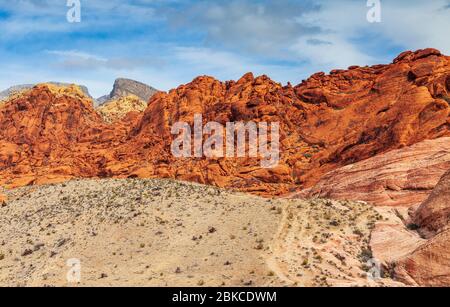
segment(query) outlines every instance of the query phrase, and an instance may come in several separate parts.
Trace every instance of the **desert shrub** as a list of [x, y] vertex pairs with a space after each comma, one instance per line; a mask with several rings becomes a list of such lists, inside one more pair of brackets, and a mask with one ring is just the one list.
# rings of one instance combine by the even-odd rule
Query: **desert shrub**
[[407, 225], [407, 228], [410, 230], [415, 231], [419, 229], [420, 227], [419, 225], [412, 223], [411, 223]]
[[359, 256], [362, 261], [365, 262], [366, 262], [373, 258], [373, 254], [371, 250], [367, 248], [363, 248]]

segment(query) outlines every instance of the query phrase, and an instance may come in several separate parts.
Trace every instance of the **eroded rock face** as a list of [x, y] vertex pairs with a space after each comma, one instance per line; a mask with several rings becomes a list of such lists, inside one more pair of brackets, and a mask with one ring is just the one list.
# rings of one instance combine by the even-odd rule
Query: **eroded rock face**
[[371, 238], [371, 246], [375, 257], [379, 258], [391, 271], [395, 279], [409, 285], [418, 286], [448, 286], [450, 282], [450, 212], [450, 202], [448, 202], [450, 193], [450, 172], [447, 172], [442, 178], [427, 200], [423, 202], [417, 210], [411, 214], [413, 219], [403, 222], [399, 221], [392, 223], [381, 223], [373, 230]]
[[74, 86], [62, 87], [46, 84], [41, 84], [28, 91], [23, 95], [8, 102], [0, 107], [0, 181], [2, 185], [11, 187], [65, 180], [72, 177], [82, 177], [99, 176], [103, 159], [110, 153], [110, 149], [120, 142], [121, 137], [127, 134], [121, 127], [109, 128], [95, 111], [92, 102], [79, 88]]
[[[316, 74], [298, 86], [283, 86], [264, 76], [255, 78], [251, 73], [236, 81], [222, 82], [210, 77], [201, 77], [168, 93], [156, 93], [143, 114], [130, 114], [112, 126], [107, 126], [93, 108], [84, 103], [84, 98], [74, 98], [67, 95], [55, 94], [42, 86], [35, 88], [28, 94], [8, 102], [0, 108], [0, 161], [0, 183], [14, 186], [45, 181], [44, 176], [64, 177], [71, 176], [93, 177], [167, 177], [216, 185], [264, 195], [279, 195], [313, 186], [325, 174], [333, 170], [389, 151], [418, 143], [424, 140], [450, 136], [447, 79], [450, 73], [450, 59], [435, 50], [429, 49], [403, 54], [393, 64], [368, 67], [353, 67], [349, 70], [333, 71], [330, 75]], [[171, 125], [179, 121], [192, 123], [195, 113], [202, 113], [204, 122], [215, 121], [223, 124], [230, 121], [280, 122], [281, 159], [278, 167], [268, 170], [262, 169], [258, 158], [222, 159], [191, 158], [175, 159], [169, 150], [173, 137], [170, 132]]]
[[422, 228], [435, 233], [440, 231], [450, 223], [450, 172], [447, 172], [442, 178], [429, 197], [419, 208], [415, 214], [414, 219], [414, 223]]
[[396, 263], [395, 270], [395, 275], [396, 279], [411, 285], [428, 286], [448, 286], [450, 282], [450, 231], [447, 230], [440, 233], [431, 239], [408, 256]]
[[147, 107], [147, 102], [143, 101], [138, 97], [134, 95], [128, 95], [113, 99], [103, 104], [95, 110], [101, 115], [105, 122], [112, 123], [122, 119], [131, 112], [143, 112]]
[[99, 98], [98, 101], [100, 105], [101, 105], [114, 100], [117, 100], [122, 97], [133, 96], [138, 97], [142, 101], [146, 103], [149, 101], [152, 96], [158, 92], [155, 88], [140, 82], [130, 79], [120, 78], [116, 79], [114, 84], [113, 89], [110, 94]]
[[328, 173], [313, 187], [298, 194], [303, 197], [317, 197], [338, 199], [361, 200], [366, 201], [378, 206], [411, 206], [420, 204], [427, 198], [442, 176], [450, 167], [450, 138], [444, 137], [437, 139], [423, 141], [413, 145], [381, 154], [363, 161], [348, 165]]
[[[6, 100], [10, 98], [34, 87], [37, 84], [24, 84], [20, 85], [16, 85], [9, 88], [1, 92], [0, 93], [0, 102]], [[57, 82], [48, 82], [47, 84], [60, 87], [68, 87], [72, 86], [72, 84]], [[92, 98], [89, 93], [89, 91], [86, 87], [81, 85], [77, 85], [83, 92], [88, 97]]]

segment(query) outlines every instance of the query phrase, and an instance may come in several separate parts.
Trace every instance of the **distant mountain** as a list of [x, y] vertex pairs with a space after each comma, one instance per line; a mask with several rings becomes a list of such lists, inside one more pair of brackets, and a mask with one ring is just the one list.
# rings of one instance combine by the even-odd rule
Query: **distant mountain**
[[[24, 84], [20, 85], [16, 85], [9, 88], [1, 92], [0, 93], [0, 100], [2, 100], [6, 99], [12, 95], [19, 92], [33, 88], [37, 84]], [[54, 82], [47, 82], [45, 83], [50, 84], [61, 87], [66, 87], [72, 85], [68, 83]], [[93, 97], [91, 96], [87, 87], [82, 85], [78, 85], [85, 95], [93, 99]]]
[[151, 97], [159, 91], [152, 87], [143, 83], [133, 80], [120, 78], [115, 80], [113, 88], [110, 94], [101, 97], [96, 100], [96, 110], [106, 122], [111, 123], [123, 118], [130, 112], [136, 111], [137, 112], [143, 112], [146, 108]]
[[112, 100], [116, 100], [121, 97], [124, 97], [132, 95], [137, 97], [146, 103], [147, 103], [152, 96], [158, 92], [158, 90], [150, 86], [140, 82], [130, 79], [120, 78], [116, 79], [114, 84], [113, 89], [110, 94], [101, 97], [97, 99], [98, 106], [104, 104]]
[[0, 100], [3, 100], [9, 97], [15, 93], [28, 89], [32, 88], [33, 86], [33, 84], [24, 84], [22, 85], [16, 85], [9, 88], [1, 92], [0, 93]]

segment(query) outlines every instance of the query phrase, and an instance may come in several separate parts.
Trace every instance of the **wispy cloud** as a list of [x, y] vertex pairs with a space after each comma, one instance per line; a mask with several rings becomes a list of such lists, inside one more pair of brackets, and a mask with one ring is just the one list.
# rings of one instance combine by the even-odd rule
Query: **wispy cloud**
[[57, 56], [58, 58], [56, 65], [62, 68], [68, 69], [87, 70], [93, 71], [98, 69], [119, 70], [133, 70], [139, 68], [152, 66], [159, 67], [164, 66], [164, 61], [156, 58], [127, 57], [117, 58], [107, 58], [97, 55], [75, 50], [47, 50], [46, 53], [48, 54]]
[[186, 29], [197, 32], [203, 36], [203, 41], [206, 46], [217, 46], [228, 49], [246, 51], [261, 56], [278, 58], [288, 56], [285, 49], [298, 37], [322, 32], [320, 25], [309, 24], [302, 21], [302, 16], [310, 12], [316, 12], [320, 10], [320, 6], [311, 1], [288, 1], [269, 0], [257, 1], [243, 0], [233, 1], [200, 1], [182, 9], [174, 8], [168, 12], [169, 22], [177, 29]]
[[139, 79], [161, 89], [168, 89], [189, 81], [198, 75], [209, 74], [222, 79], [238, 78], [245, 72], [252, 71], [256, 74], [267, 74], [277, 81], [297, 83], [312, 73], [350, 66], [390, 62], [400, 51], [430, 47], [438, 48], [445, 53], [450, 53], [450, 40], [446, 39], [450, 25], [450, 0], [435, 0], [431, 1], [413, 0], [382, 1], [382, 23], [370, 24], [366, 19], [367, 10], [366, 1], [358, 0], [233, 0], [229, 1], [213, 0], [82, 0], [82, 23], [69, 24], [66, 19], [67, 8], [65, 0], [0, 0], [0, 86], [6, 87], [15, 83], [30, 83], [53, 80], [86, 84], [98, 96], [108, 92], [115, 77], [127, 77]]

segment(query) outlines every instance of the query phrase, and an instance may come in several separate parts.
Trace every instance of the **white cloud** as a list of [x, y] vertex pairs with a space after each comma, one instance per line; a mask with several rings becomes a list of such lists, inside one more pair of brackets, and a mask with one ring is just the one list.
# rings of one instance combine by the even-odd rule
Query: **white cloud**
[[47, 50], [46, 53], [64, 57], [65, 58], [76, 58], [86, 60], [93, 60], [101, 62], [105, 62], [109, 61], [105, 58], [85, 52], [74, 50]]
[[201, 47], [176, 47], [172, 50], [175, 61], [174, 65], [178, 67], [183, 67], [184, 71], [183, 78], [189, 81], [198, 75], [197, 71], [203, 71], [200, 73], [215, 77], [223, 81], [228, 80], [234, 80], [238, 79], [248, 72], [252, 72], [256, 75], [269, 75], [274, 81], [286, 83], [290, 81], [295, 82], [299, 82], [306, 76], [304, 67], [296, 65], [289, 66], [266, 63], [255, 58], [235, 54], [235, 53], [224, 51], [218, 51], [211, 48]]
[[411, 49], [417, 49], [431, 47], [439, 49], [446, 54], [450, 54], [450, 41], [449, 37], [450, 21], [450, 10], [445, 10], [444, 7], [448, 2], [444, 0], [424, 1], [413, 0], [401, 4], [395, 1], [385, 3], [382, 11], [384, 20], [380, 25], [382, 29], [380, 33], [396, 43]]
[[[430, 47], [437, 48], [450, 55], [450, 41], [448, 37], [450, 18], [449, 2], [445, 0], [422, 1], [418, 0], [382, 1], [382, 23], [373, 25], [366, 20], [367, 8], [365, 0], [316, 1], [278, 0], [209, 1], [149, 0], [137, 0], [83, 1], [81, 25], [68, 24], [65, 19], [67, 8], [64, 0], [16, 0], [0, 3], [0, 9], [12, 10], [12, 18], [0, 19], [0, 59], [2, 67], [0, 74], [0, 86], [7, 87], [15, 83], [30, 83], [50, 81], [74, 82], [87, 85], [96, 97], [109, 92], [115, 77], [127, 77], [145, 82], [165, 91], [200, 75], [209, 74], [222, 80], [235, 79], [252, 70], [256, 75], [267, 74], [276, 81], [297, 83], [316, 71], [328, 71], [335, 68], [388, 62], [400, 51]], [[99, 30], [99, 36], [89, 36]]]
[[168, 15], [169, 21], [180, 29], [205, 33], [205, 45], [209, 47], [220, 46], [236, 52], [247, 52], [258, 56], [282, 58], [289, 57], [285, 50], [297, 37], [321, 32], [320, 25], [312, 25], [303, 23], [300, 17], [309, 12], [315, 12], [320, 8], [311, 1], [277, 0], [264, 0], [258, 1], [244, 0], [232, 1], [199, 1], [182, 10], [174, 9]]
[[369, 64], [373, 64], [375, 59], [358, 50], [357, 47], [338, 35], [332, 34], [328, 34], [324, 35], [318, 36], [321, 41], [329, 42], [326, 45], [322, 44], [313, 44], [308, 40], [301, 38], [293, 45], [291, 49], [298, 54], [299, 57], [307, 59], [311, 66], [312, 66], [317, 70], [321, 70], [328, 71], [332, 69], [345, 69], [350, 66], [355, 65], [359, 65], [363, 66]]

